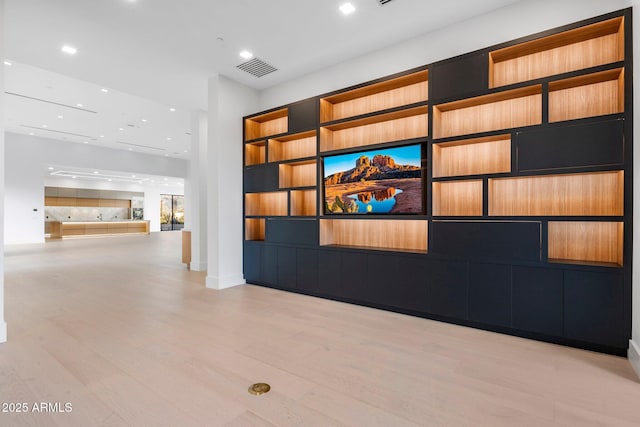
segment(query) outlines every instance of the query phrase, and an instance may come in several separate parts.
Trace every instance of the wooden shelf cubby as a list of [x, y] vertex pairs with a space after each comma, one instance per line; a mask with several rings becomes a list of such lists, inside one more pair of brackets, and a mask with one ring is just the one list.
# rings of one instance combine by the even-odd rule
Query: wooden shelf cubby
[[255, 140], [253, 139], [263, 138], [287, 132], [288, 128], [288, 108], [284, 108], [274, 111], [245, 119], [245, 141]]
[[245, 240], [252, 241], [265, 241], [265, 218], [245, 218]]
[[621, 267], [623, 263], [623, 222], [557, 222], [550, 221], [548, 225], [548, 260], [558, 262], [603, 263]]
[[269, 162], [274, 162], [291, 160], [315, 156], [317, 152], [317, 142], [316, 131], [310, 131], [297, 134], [285, 136], [268, 140], [269, 156]]
[[324, 123], [402, 106], [428, 101], [428, 72], [425, 70], [403, 76], [326, 97], [320, 99], [320, 122]]
[[320, 246], [330, 245], [350, 247], [363, 247], [373, 249], [405, 251], [427, 253], [428, 220], [370, 219], [320, 219]]
[[482, 180], [462, 180], [460, 181], [434, 182], [432, 195], [433, 211], [434, 216], [483, 216], [483, 184]]
[[624, 60], [624, 17], [618, 17], [604, 21], [497, 50], [489, 53], [489, 87], [493, 88], [583, 69], [616, 62]]
[[317, 165], [316, 160], [305, 161], [290, 163], [284, 163], [279, 165], [279, 187], [282, 188], [301, 187], [314, 186], [317, 184]]
[[555, 122], [597, 116], [620, 113], [624, 112], [624, 69], [620, 68], [576, 77], [552, 82], [549, 85], [549, 122]]
[[264, 141], [257, 142], [245, 144], [245, 166], [260, 164], [264, 164], [266, 161], [266, 145]]
[[511, 172], [511, 138], [510, 134], [479, 138], [469, 139], [437, 144], [433, 144], [433, 177], [448, 177]]
[[310, 190], [292, 190], [290, 196], [290, 212], [291, 216], [316, 216], [317, 197], [317, 193], [315, 189]]
[[320, 128], [320, 142], [321, 152], [376, 144], [408, 139], [426, 137], [428, 133], [428, 106], [422, 106], [395, 112], [383, 114], [327, 126]]
[[604, 172], [501, 178], [489, 179], [489, 216], [622, 216], [624, 212], [624, 172], [620, 171]]
[[250, 216], [287, 216], [288, 200], [287, 191], [277, 191], [275, 192], [249, 193], [245, 193], [245, 215]]
[[434, 138], [443, 138], [535, 125], [542, 123], [542, 88], [540, 84], [527, 87], [470, 98], [438, 105], [433, 107], [433, 128]]

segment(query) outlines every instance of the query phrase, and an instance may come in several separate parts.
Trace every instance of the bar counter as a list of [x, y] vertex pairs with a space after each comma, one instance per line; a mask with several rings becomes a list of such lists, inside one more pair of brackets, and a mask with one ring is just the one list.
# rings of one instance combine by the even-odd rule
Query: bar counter
[[125, 234], [149, 234], [149, 220], [119, 220], [117, 221], [88, 221], [90, 222], [78, 221], [65, 222], [53, 221], [50, 222], [50, 238], [61, 238], [83, 236], [116, 235]]

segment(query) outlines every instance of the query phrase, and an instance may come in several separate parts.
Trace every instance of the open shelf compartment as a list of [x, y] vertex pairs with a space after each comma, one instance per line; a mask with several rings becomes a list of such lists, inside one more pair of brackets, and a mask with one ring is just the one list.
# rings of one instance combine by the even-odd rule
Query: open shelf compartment
[[425, 70], [362, 87], [320, 99], [320, 117], [321, 123], [357, 116], [420, 102], [426, 102], [428, 98], [428, 72]]
[[290, 196], [290, 212], [291, 216], [316, 216], [317, 196], [317, 192], [314, 188], [313, 190], [292, 190]]
[[279, 188], [303, 187], [314, 186], [317, 184], [317, 165], [316, 160], [305, 161], [290, 163], [284, 163], [279, 165]]
[[268, 140], [269, 156], [269, 162], [274, 162], [291, 160], [315, 156], [317, 152], [317, 142], [316, 131], [311, 131], [302, 133], [275, 138]]
[[245, 240], [252, 241], [265, 241], [265, 218], [245, 218]]
[[619, 171], [585, 173], [489, 179], [489, 216], [622, 216], [624, 207], [624, 171]]
[[542, 88], [540, 84], [523, 88], [500, 92], [438, 105], [433, 107], [433, 126], [434, 138], [442, 138], [535, 125], [542, 123]]
[[409, 109], [364, 118], [323, 127], [320, 130], [320, 146], [322, 152], [396, 141], [428, 136], [428, 106], [422, 106]]
[[277, 191], [275, 192], [251, 193], [245, 193], [245, 215], [250, 216], [287, 216], [288, 200], [287, 191]]
[[432, 195], [433, 211], [434, 216], [483, 216], [483, 184], [482, 180], [462, 180], [460, 181], [434, 182]]
[[621, 267], [623, 263], [623, 222], [570, 222], [550, 221], [548, 227], [548, 259], [553, 262], [570, 263], [574, 262], [602, 264]]
[[320, 219], [320, 246], [329, 245], [351, 247], [363, 247], [373, 249], [405, 251], [427, 253], [428, 220], [360, 219]]
[[586, 75], [552, 82], [549, 85], [549, 122], [554, 122], [619, 113], [624, 112], [624, 68], [610, 70]]
[[618, 17], [612, 19], [571, 30], [490, 52], [489, 57], [489, 88], [498, 87], [607, 64], [624, 60], [624, 17]]
[[288, 108], [284, 108], [274, 111], [245, 119], [245, 141], [255, 140], [253, 139], [263, 138], [287, 132], [288, 128]]
[[264, 141], [257, 142], [245, 144], [245, 166], [260, 164], [264, 164], [266, 161], [266, 145]]
[[449, 177], [511, 172], [511, 138], [510, 134], [479, 138], [469, 139], [437, 144], [433, 144], [433, 178]]

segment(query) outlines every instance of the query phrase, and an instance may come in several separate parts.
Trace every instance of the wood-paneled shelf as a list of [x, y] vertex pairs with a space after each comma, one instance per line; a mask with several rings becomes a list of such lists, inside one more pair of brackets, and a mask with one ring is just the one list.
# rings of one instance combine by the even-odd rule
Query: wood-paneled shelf
[[288, 109], [284, 108], [275, 111], [245, 119], [245, 141], [255, 140], [253, 139], [263, 138], [288, 132]]
[[443, 138], [533, 125], [542, 124], [542, 89], [541, 84], [452, 102], [433, 106], [433, 126], [434, 138]]
[[264, 164], [266, 161], [266, 146], [265, 141], [256, 142], [245, 144], [245, 166], [260, 164]]
[[311, 190], [292, 190], [290, 196], [290, 212], [291, 216], [316, 216], [317, 197], [317, 193], [315, 189]]
[[327, 126], [320, 128], [320, 147], [323, 152], [408, 139], [424, 137], [428, 136], [428, 106], [423, 106], [369, 117]]
[[347, 219], [320, 219], [320, 246], [328, 245], [352, 247], [364, 247], [373, 249], [409, 251], [427, 253], [427, 238], [428, 222], [424, 220], [409, 220]]
[[510, 134], [479, 138], [469, 139], [444, 143], [433, 144], [433, 177], [450, 177], [470, 175], [501, 173], [507, 173], [511, 171], [511, 138]]
[[570, 263], [576, 261], [583, 263], [602, 263], [614, 266], [623, 266], [623, 222], [568, 222], [550, 221], [548, 227], [548, 256], [550, 261]]
[[275, 192], [251, 193], [245, 193], [245, 214], [248, 216], [286, 216], [288, 208], [288, 196], [286, 191], [277, 191]]
[[316, 131], [312, 131], [271, 139], [268, 140], [269, 154], [269, 162], [274, 162], [291, 160], [315, 156], [317, 152], [317, 142]]
[[624, 212], [624, 172], [620, 171], [586, 173], [489, 179], [489, 216], [622, 216]]
[[624, 60], [624, 17], [619, 17], [604, 21], [494, 51], [489, 53], [489, 87], [497, 87], [592, 67], [616, 62]]
[[483, 184], [482, 180], [460, 180], [462, 181], [434, 182], [432, 195], [433, 211], [434, 216], [483, 216]]
[[425, 70], [414, 73], [326, 97], [320, 99], [320, 119], [321, 123], [352, 117], [425, 101], [428, 101], [428, 72]]
[[265, 218], [245, 218], [245, 240], [252, 241], [265, 241]]
[[290, 163], [284, 163], [279, 165], [279, 187], [282, 188], [301, 187], [314, 186], [317, 184], [317, 165], [316, 160], [305, 161]]
[[624, 112], [624, 68], [617, 69], [551, 82], [549, 86], [549, 122], [555, 122]]

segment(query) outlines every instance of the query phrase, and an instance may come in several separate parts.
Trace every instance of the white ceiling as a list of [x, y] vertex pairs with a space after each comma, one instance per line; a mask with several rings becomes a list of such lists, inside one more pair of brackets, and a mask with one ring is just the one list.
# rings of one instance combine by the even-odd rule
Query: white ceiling
[[[348, 0], [48, 0], [5, 0], [5, 56], [13, 65], [5, 67], [7, 92], [20, 95], [6, 95], [9, 131], [97, 144], [108, 147], [186, 158], [189, 144], [189, 110], [207, 110], [207, 78], [217, 73], [257, 89], [263, 89], [355, 57], [516, 2], [521, 0], [395, 0], [381, 7], [376, 0], [349, 0], [358, 8], [352, 15], [343, 16], [337, 7]], [[278, 68], [277, 72], [258, 78], [235, 68], [245, 61], [237, 54], [245, 48], [257, 57]], [[73, 45], [79, 52], [71, 57], [60, 50], [63, 44]], [[100, 88], [109, 88], [109, 93], [100, 92]]]

